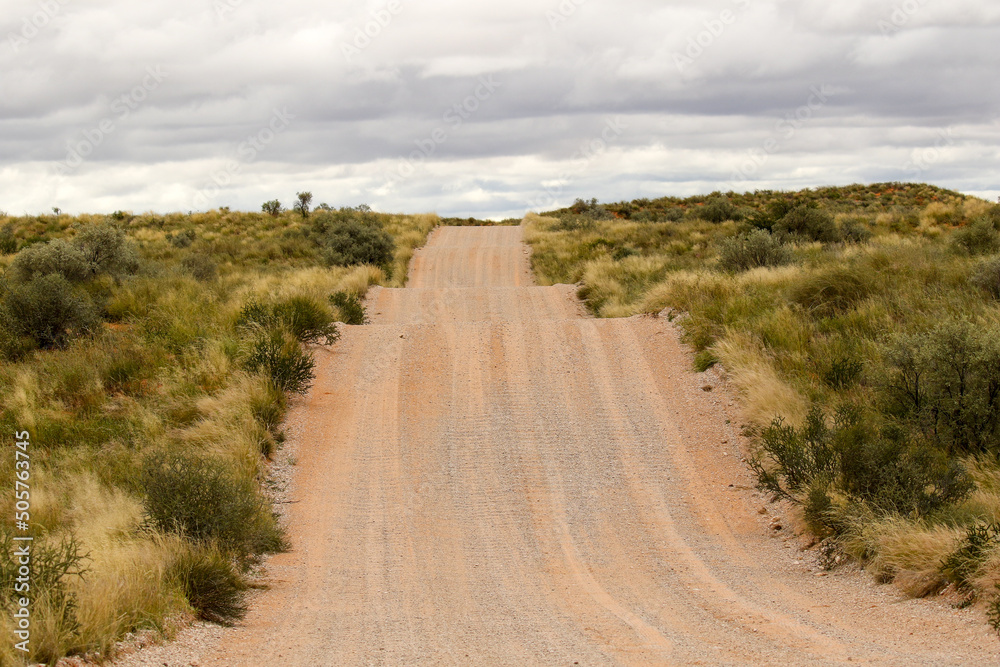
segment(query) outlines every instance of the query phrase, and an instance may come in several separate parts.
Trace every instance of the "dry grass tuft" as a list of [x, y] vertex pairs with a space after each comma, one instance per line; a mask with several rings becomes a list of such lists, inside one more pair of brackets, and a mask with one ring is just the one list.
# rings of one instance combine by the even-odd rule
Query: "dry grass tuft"
[[715, 345], [713, 349], [744, 398], [745, 413], [748, 419], [759, 424], [766, 423], [776, 417], [781, 417], [792, 425], [800, 425], [808, 412], [808, 403], [805, 397], [782, 379], [765, 353], [755, 341], [745, 335], [731, 334]]

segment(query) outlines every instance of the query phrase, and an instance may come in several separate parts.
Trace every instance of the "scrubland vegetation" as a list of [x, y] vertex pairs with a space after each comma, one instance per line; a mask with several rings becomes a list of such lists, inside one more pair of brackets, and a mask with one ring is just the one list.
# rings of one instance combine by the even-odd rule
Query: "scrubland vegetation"
[[576, 283], [589, 309], [597, 316], [615, 317], [664, 312], [679, 323], [701, 371], [721, 361], [743, 395], [756, 455], [749, 460], [762, 488], [795, 504], [803, 526], [823, 541], [820, 548], [832, 564], [850, 555], [878, 577], [917, 597], [949, 590], [960, 605], [981, 604], [1000, 630], [1000, 277], [1000, 206], [930, 186], [893, 183], [868, 186], [649, 200], [604, 205], [579, 200], [572, 208], [527, 217], [526, 238], [533, 247], [533, 267], [541, 284]]
[[[221, 210], [189, 215], [37, 216], [0, 219], [0, 431], [8, 444], [19, 430], [31, 432], [31, 534], [35, 536], [31, 660], [50, 663], [71, 652], [105, 658], [124, 634], [146, 628], [169, 632], [174, 622], [195, 616], [226, 623], [242, 616], [249, 574], [262, 555], [283, 549], [284, 539], [268, 494], [268, 459], [283, 440], [281, 426], [290, 394], [306, 391], [312, 379], [314, 345], [334, 343], [340, 334], [338, 322], [361, 324], [366, 320], [360, 298], [371, 284], [402, 285], [411, 254], [438, 222], [437, 217], [376, 214], [365, 207], [310, 211], [302, 199], [292, 212], [276, 208], [257, 214]], [[10, 614], [15, 594], [10, 520], [0, 526], [0, 664], [17, 664]], [[14, 479], [14, 456], [5, 446], [0, 478]], [[12, 518], [15, 497], [9, 492], [0, 499], [0, 511]]]

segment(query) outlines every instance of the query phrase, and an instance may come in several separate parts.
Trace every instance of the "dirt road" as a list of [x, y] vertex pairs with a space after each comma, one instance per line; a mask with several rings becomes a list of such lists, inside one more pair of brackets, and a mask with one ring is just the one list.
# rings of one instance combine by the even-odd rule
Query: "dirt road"
[[658, 318], [596, 320], [584, 317], [570, 287], [533, 287], [519, 227], [441, 228], [414, 258], [410, 288], [376, 290], [369, 298], [372, 325], [347, 329], [339, 345], [321, 354], [316, 387], [294, 416], [301, 424], [290, 514], [292, 551], [271, 560], [272, 587], [241, 626], [228, 632], [200, 665], [706, 665], [875, 663], [896, 665], [999, 664], [998, 645], [979, 615], [924, 601], [908, 601], [854, 573], [817, 576], [810, 557], [793, 548], [787, 531], [773, 531], [741, 459], [737, 411], [721, 388], [694, 374], [670, 324]]

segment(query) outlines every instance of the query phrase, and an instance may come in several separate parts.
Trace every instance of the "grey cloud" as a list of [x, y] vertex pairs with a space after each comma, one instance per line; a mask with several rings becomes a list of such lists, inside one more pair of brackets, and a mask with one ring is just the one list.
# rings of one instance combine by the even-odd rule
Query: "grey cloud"
[[[26, 44], [0, 43], [0, 185], [4, 210], [47, 210], [55, 198], [66, 211], [105, 205], [189, 209], [195, 192], [222, 165], [237, 161], [241, 169], [212, 202], [256, 209], [270, 181], [275, 191], [305, 182], [334, 196], [373, 202], [390, 209], [504, 214], [527, 206], [546, 180], [573, 173], [557, 193], [563, 203], [577, 196], [621, 197], [687, 193], [730, 183], [733, 167], [777, 133], [779, 122], [809, 111], [746, 186], [795, 187], [854, 179], [907, 178], [907, 155], [931, 141], [939, 128], [961, 127], [956, 147], [919, 177], [981, 192], [996, 190], [996, 125], [1000, 92], [991, 82], [1000, 60], [1000, 8], [984, 0], [862, 0], [839, 2], [762, 0], [529, 2], [478, 5], [452, 0], [406, 1], [387, 19], [386, 3], [332, 5], [311, 0], [277, 4], [254, 0], [195, 1], [128, 3], [118, 0], [67, 2]], [[604, 122], [620, 115], [629, 127], [580, 173], [570, 168], [581, 147], [599, 137]], [[264, 129], [275, 110], [287, 108], [296, 118], [249, 159], [240, 146]], [[117, 100], [142, 85], [147, 67], [162, 67], [168, 77], [122, 118]], [[70, 171], [53, 168], [110, 117], [115, 127]], [[473, 97], [483, 75], [503, 84], [457, 123], [447, 112]], [[5, 15], [3, 35], [17, 32], [39, 5], [23, 1]], [[425, 147], [412, 176], [387, 187], [385, 176]], [[825, 85], [836, 92], [812, 109], [813, 88]], [[125, 173], [143, 173], [157, 183], [145, 183]]]

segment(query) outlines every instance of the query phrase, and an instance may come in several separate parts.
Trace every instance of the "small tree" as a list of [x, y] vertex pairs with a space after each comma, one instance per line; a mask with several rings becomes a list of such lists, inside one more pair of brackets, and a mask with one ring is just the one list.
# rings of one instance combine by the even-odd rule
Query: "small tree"
[[273, 217], [277, 217], [283, 211], [282, 206], [279, 200], [275, 199], [263, 203], [262, 207], [262, 211]]
[[299, 192], [297, 195], [297, 201], [294, 206], [294, 210], [300, 214], [304, 219], [309, 217], [310, 207], [313, 196], [311, 192]]
[[113, 277], [116, 281], [127, 275], [135, 274], [139, 269], [139, 256], [135, 246], [120, 227], [110, 224], [103, 224], [83, 227], [72, 241], [73, 245], [80, 250], [91, 269], [91, 276], [104, 273]]

